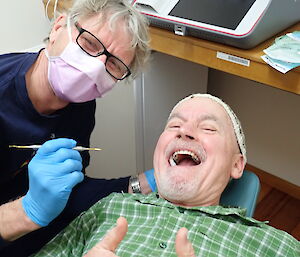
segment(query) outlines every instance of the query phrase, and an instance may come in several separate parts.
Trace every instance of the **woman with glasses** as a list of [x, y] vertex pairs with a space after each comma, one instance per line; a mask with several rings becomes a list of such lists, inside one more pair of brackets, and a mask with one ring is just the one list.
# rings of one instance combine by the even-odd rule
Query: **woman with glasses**
[[[117, 81], [133, 79], [144, 66], [149, 56], [147, 23], [144, 17], [132, 7], [128, 0], [77, 0], [67, 14], [60, 15], [54, 22], [46, 47], [37, 53], [13, 53], [0, 56], [0, 153], [1, 159], [0, 186], [0, 236], [4, 239], [0, 245], [6, 245], [23, 235], [46, 226], [51, 222], [49, 229], [45, 228], [15, 241], [11, 249], [20, 251], [18, 256], [26, 255], [46, 242], [81, 211], [88, 208], [99, 199], [115, 191], [130, 191], [129, 178], [110, 180], [83, 178], [82, 174], [89, 163], [89, 155], [87, 151], [79, 153], [71, 148], [77, 145], [88, 147], [91, 133], [95, 124], [96, 98], [101, 98], [116, 85]], [[35, 150], [20, 150], [8, 147], [11, 145], [21, 145], [42, 144], [51, 138], [73, 138], [71, 139], [51, 140], [34, 156], [37, 160], [34, 165], [27, 165], [35, 153]], [[150, 191], [145, 175], [141, 175], [144, 185], [141, 190], [136, 178], [132, 180], [137, 191]], [[51, 164], [51, 158], [57, 158], [62, 162], [60, 167]], [[80, 182], [73, 191], [64, 213], [55, 220], [65, 207], [73, 187]], [[15, 247], [19, 241], [22, 247]], [[65, 151], [58, 151], [62, 146]], [[16, 256], [11, 251], [9, 256]]]

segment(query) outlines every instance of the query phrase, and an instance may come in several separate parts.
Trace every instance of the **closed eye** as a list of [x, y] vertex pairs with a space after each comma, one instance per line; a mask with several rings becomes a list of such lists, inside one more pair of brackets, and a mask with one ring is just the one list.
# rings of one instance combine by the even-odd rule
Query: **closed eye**
[[84, 38], [85, 40], [86, 46], [87, 44], [90, 48], [91, 47], [95, 48], [96, 44], [90, 40], [86, 38]]
[[119, 62], [114, 58], [113, 59], [112, 57], [108, 59], [107, 64], [108, 66], [109, 64], [110, 69], [113, 70], [118, 73], [124, 72], [124, 68], [123, 70], [122, 67], [121, 67]]
[[176, 129], [180, 128], [180, 125], [176, 123], [177, 124], [171, 124], [173, 123], [169, 124], [168, 123], [167, 128], [172, 129]]
[[204, 131], [210, 133], [216, 132], [218, 130], [214, 128], [203, 128]]
[[166, 128], [169, 129], [177, 129], [181, 128], [181, 127], [183, 123], [182, 119], [177, 117], [175, 114], [175, 116], [173, 115], [174, 116], [170, 118], [166, 125]]

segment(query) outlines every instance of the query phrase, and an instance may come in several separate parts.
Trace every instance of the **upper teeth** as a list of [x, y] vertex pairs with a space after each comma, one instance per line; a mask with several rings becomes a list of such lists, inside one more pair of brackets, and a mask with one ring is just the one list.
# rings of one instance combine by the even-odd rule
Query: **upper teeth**
[[189, 155], [190, 155], [194, 162], [196, 162], [198, 165], [200, 162], [200, 161], [196, 154], [188, 150], [181, 150], [174, 152], [172, 156], [170, 158], [170, 162], [171, 166], [173, 166], [177, 165], [177, 164], [179, 157], [180, 154]]

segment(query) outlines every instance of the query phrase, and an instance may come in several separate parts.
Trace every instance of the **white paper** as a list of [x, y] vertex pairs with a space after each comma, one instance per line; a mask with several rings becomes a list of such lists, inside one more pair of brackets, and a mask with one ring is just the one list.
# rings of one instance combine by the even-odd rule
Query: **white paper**
[[266, 55], [264, 55], [260, 57], [269, 65], [280, 72], [285, 74], [286, 73], [290, 70], [298, 66], [300, 65], [295, 64], [294, 65], [291, 63], [285, 63], [281, 61], [273, 59]]
[[300, 33], [298, 30], [297, 32], [291, 33], [286, 34], [287, 36], [297, 41], [300, 41]]

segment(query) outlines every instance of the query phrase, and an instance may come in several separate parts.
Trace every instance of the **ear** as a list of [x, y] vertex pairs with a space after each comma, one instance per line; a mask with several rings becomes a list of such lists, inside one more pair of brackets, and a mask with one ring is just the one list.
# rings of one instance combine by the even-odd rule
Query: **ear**
[[53, 44], [53, 41], [54, 43], [60, 31], [60, 29], [66, 25], [66, 14], [62, 14], [64, 15], [61, 15], [57, 18], [56, 19], [54, 22], [54, 24], [51, 30], [49, 37], [49, 43], [52, 44]]
[[231, 177], [235, 179], [237, 179], [241, 177], [242, 176], [245, 165], [243, 155], [239, 153], [240, 154], [235, 154], [234, 159], [233, 166], [231, 172]]

